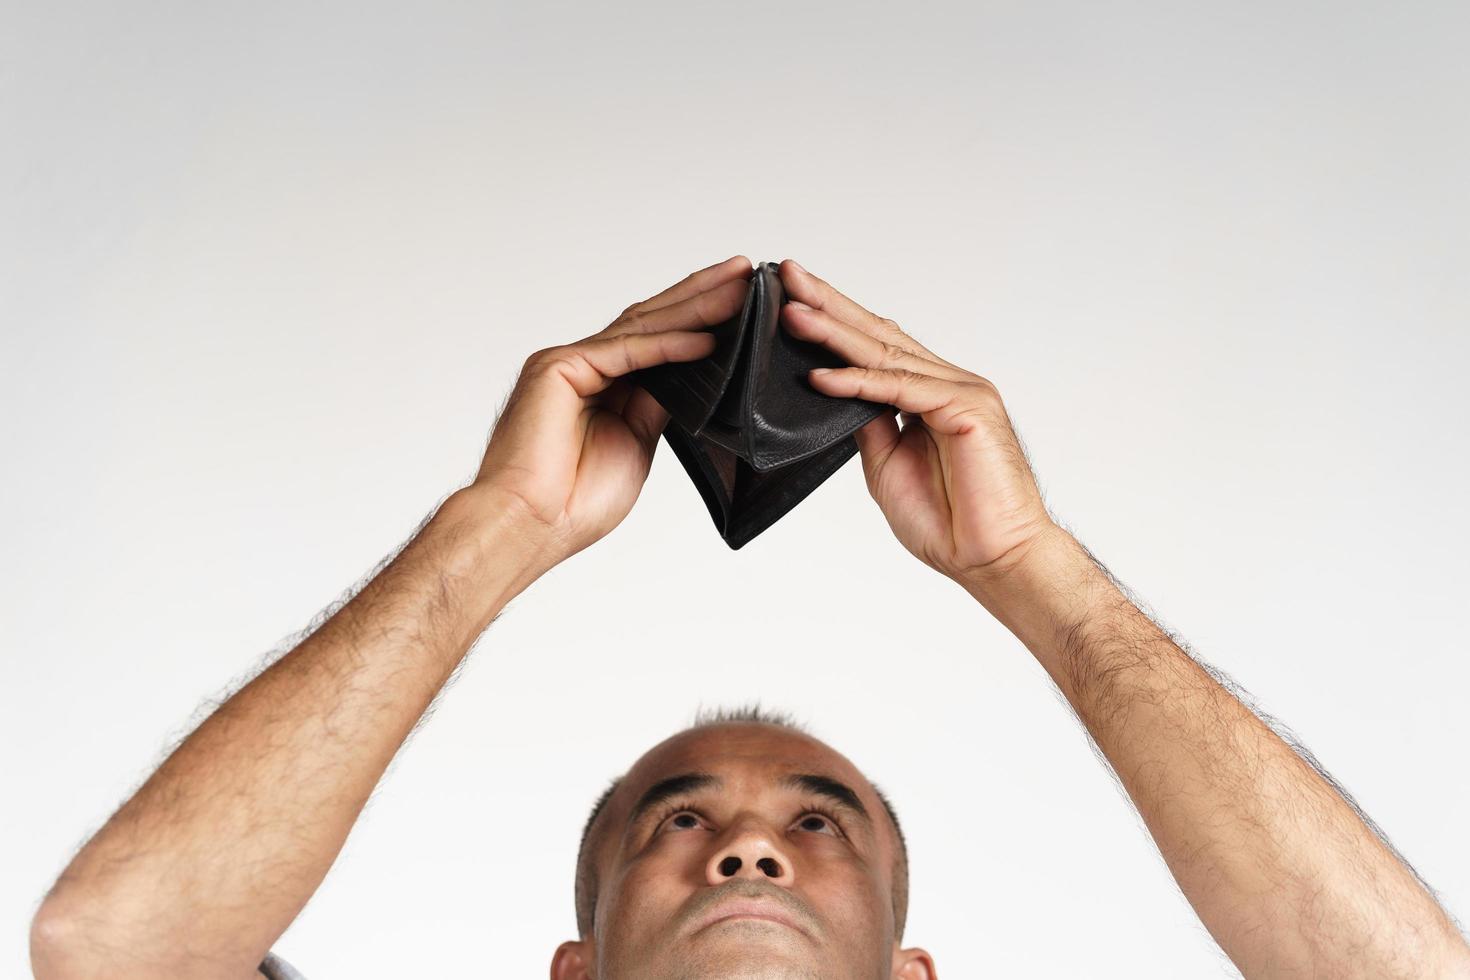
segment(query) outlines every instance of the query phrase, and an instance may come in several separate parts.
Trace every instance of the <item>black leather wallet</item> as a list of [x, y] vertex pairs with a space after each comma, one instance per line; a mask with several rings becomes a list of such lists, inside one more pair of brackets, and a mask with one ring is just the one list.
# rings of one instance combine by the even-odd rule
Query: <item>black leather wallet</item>
[[841, 358], [821, 345], [794, 338], [779, 322], [779, 310], [786, 300], [776, 263], [763, 262], [753, 271], [741, 313], [710, 330], [718, 340], [712, 355], [697, 361], [666, 363], [632, 372], [623, 377], [647, 390], [671, 415], [663, 436], [697, 487], [719, 532], [731, 549], [739, 549], [790, 511], [858, 451], [854, 431], [881, 414], [897, 412], [893, 406], [861, 399], [829, 396], [811, 387], [807, 375], [811, 368], [847, 366]]

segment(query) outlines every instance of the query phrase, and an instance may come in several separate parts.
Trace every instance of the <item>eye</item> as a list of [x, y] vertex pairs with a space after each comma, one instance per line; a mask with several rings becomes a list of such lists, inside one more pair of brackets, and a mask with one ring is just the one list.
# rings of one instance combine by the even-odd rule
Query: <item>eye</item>
[[685, 809], [676, 809], [670, 811], [669, 815], [660, 820], [660, 827], [677, 830], [690, 830], [699, 829], [700, 823], [700, 818], [695, 812]]
[[835, 820], [825, 813], [814, 811], [806, 814], [797, 823], [798, 828], [806, 831], [819, 833], [826, 832], [836, 836], [840, 836]]

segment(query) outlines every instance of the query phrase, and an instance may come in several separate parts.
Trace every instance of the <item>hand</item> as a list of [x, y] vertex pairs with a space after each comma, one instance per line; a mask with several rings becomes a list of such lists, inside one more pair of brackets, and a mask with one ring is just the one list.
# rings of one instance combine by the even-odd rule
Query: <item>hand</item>
[[613, 529], [629, 512], [644, 483], [668, 415], [646, 390], [620, 378], [632, 371], [665, 362], [696, 360], [713, 353], [717, 339], [705, 329], [729, 320], [741, 309], [752, 269], [749, 259], [741, 254], [694, 273], [660, 293], [626, 308], [606, 329], [576, 342], [537, 351], [528, 357], [492, 433], [482, 464], [469, 492], [484, 495], [524, 514], [527, 531], [537, 537], [545, 569], [590, 545]]
[[856, 432], [866, 483], [899, 541], [921, 561], [964, 584], [1004, 573], [1029, 552], [1035, 543], [1059, 529], [1048, 514], [1028, 461], [996, 388], [990, 381], [941, 358], [910, 337], [894, 321], [875, 315], [789, 259], [781, 263], [780, 273], [789, 301], [782, 309], [782, 324], [796, 338], [821, 344], [852, 365], [808, 375], [813, 388], [828, 395], [860, 398], [894, 405], [900, 413], [878, 417]]

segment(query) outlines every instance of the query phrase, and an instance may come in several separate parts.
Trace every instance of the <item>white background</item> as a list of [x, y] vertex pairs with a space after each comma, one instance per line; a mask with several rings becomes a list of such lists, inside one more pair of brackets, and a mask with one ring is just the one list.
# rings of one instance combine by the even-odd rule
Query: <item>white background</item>
[[[1465, 4], [1156, 3], [728, 5], [458, 4], [7, 4], [0, 39], [0, 498], [4, 513], [0, 973], [24, 971], [26, 923], [53, 876], [204, 709], [388, 554], [444, 495], [470, 479], [497, 409], [527, 353], [597, 331], [624, 307], [727, 255], [796, 259], [1001, 389], [1056, 514], [1204, 658], [1230, 673], [1300, 734], [1460, 916], [1470, 915], [1466, 597], [1470, 160]], [[903, 552], [867, 495], [855, 461], [740, 553], [724, 547], [688, 478], [664, 445], [633, 515], [607, 538], [530, 587], [489, 630], [435, 714], [398, 759], [317, 896], [276, 948], [310, 977], [544, 976], [556, 942], [572, 936], [573, 853], [586, 810], [609, 778], [705, 705], [760, 701], [793, 711], [891, 793], [912, 843], [911, 942], [931, 949], [944, 976], [1230, 976], [1124, 799], [1029, 653], [965, 594]]]

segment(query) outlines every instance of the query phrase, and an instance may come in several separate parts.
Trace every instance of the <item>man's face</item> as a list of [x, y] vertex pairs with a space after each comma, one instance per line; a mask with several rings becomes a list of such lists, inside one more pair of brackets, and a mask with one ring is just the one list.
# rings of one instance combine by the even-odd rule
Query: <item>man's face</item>
[[[755, 980], [882, 980], [933, 975], [927, 953], [897, 950], [890, 888], [898, 841], [873, 787], [849, 761], [818, 740], [777, 726], [733, 722], [681, 733], [650, 750], [627, 774], [600, 819], [599, 849], [591, 856], [601, 870], [592, 942], [581, 944], [596, 980]], [[925, 962], [903, 970], [898, 965], [917, 955]]]

